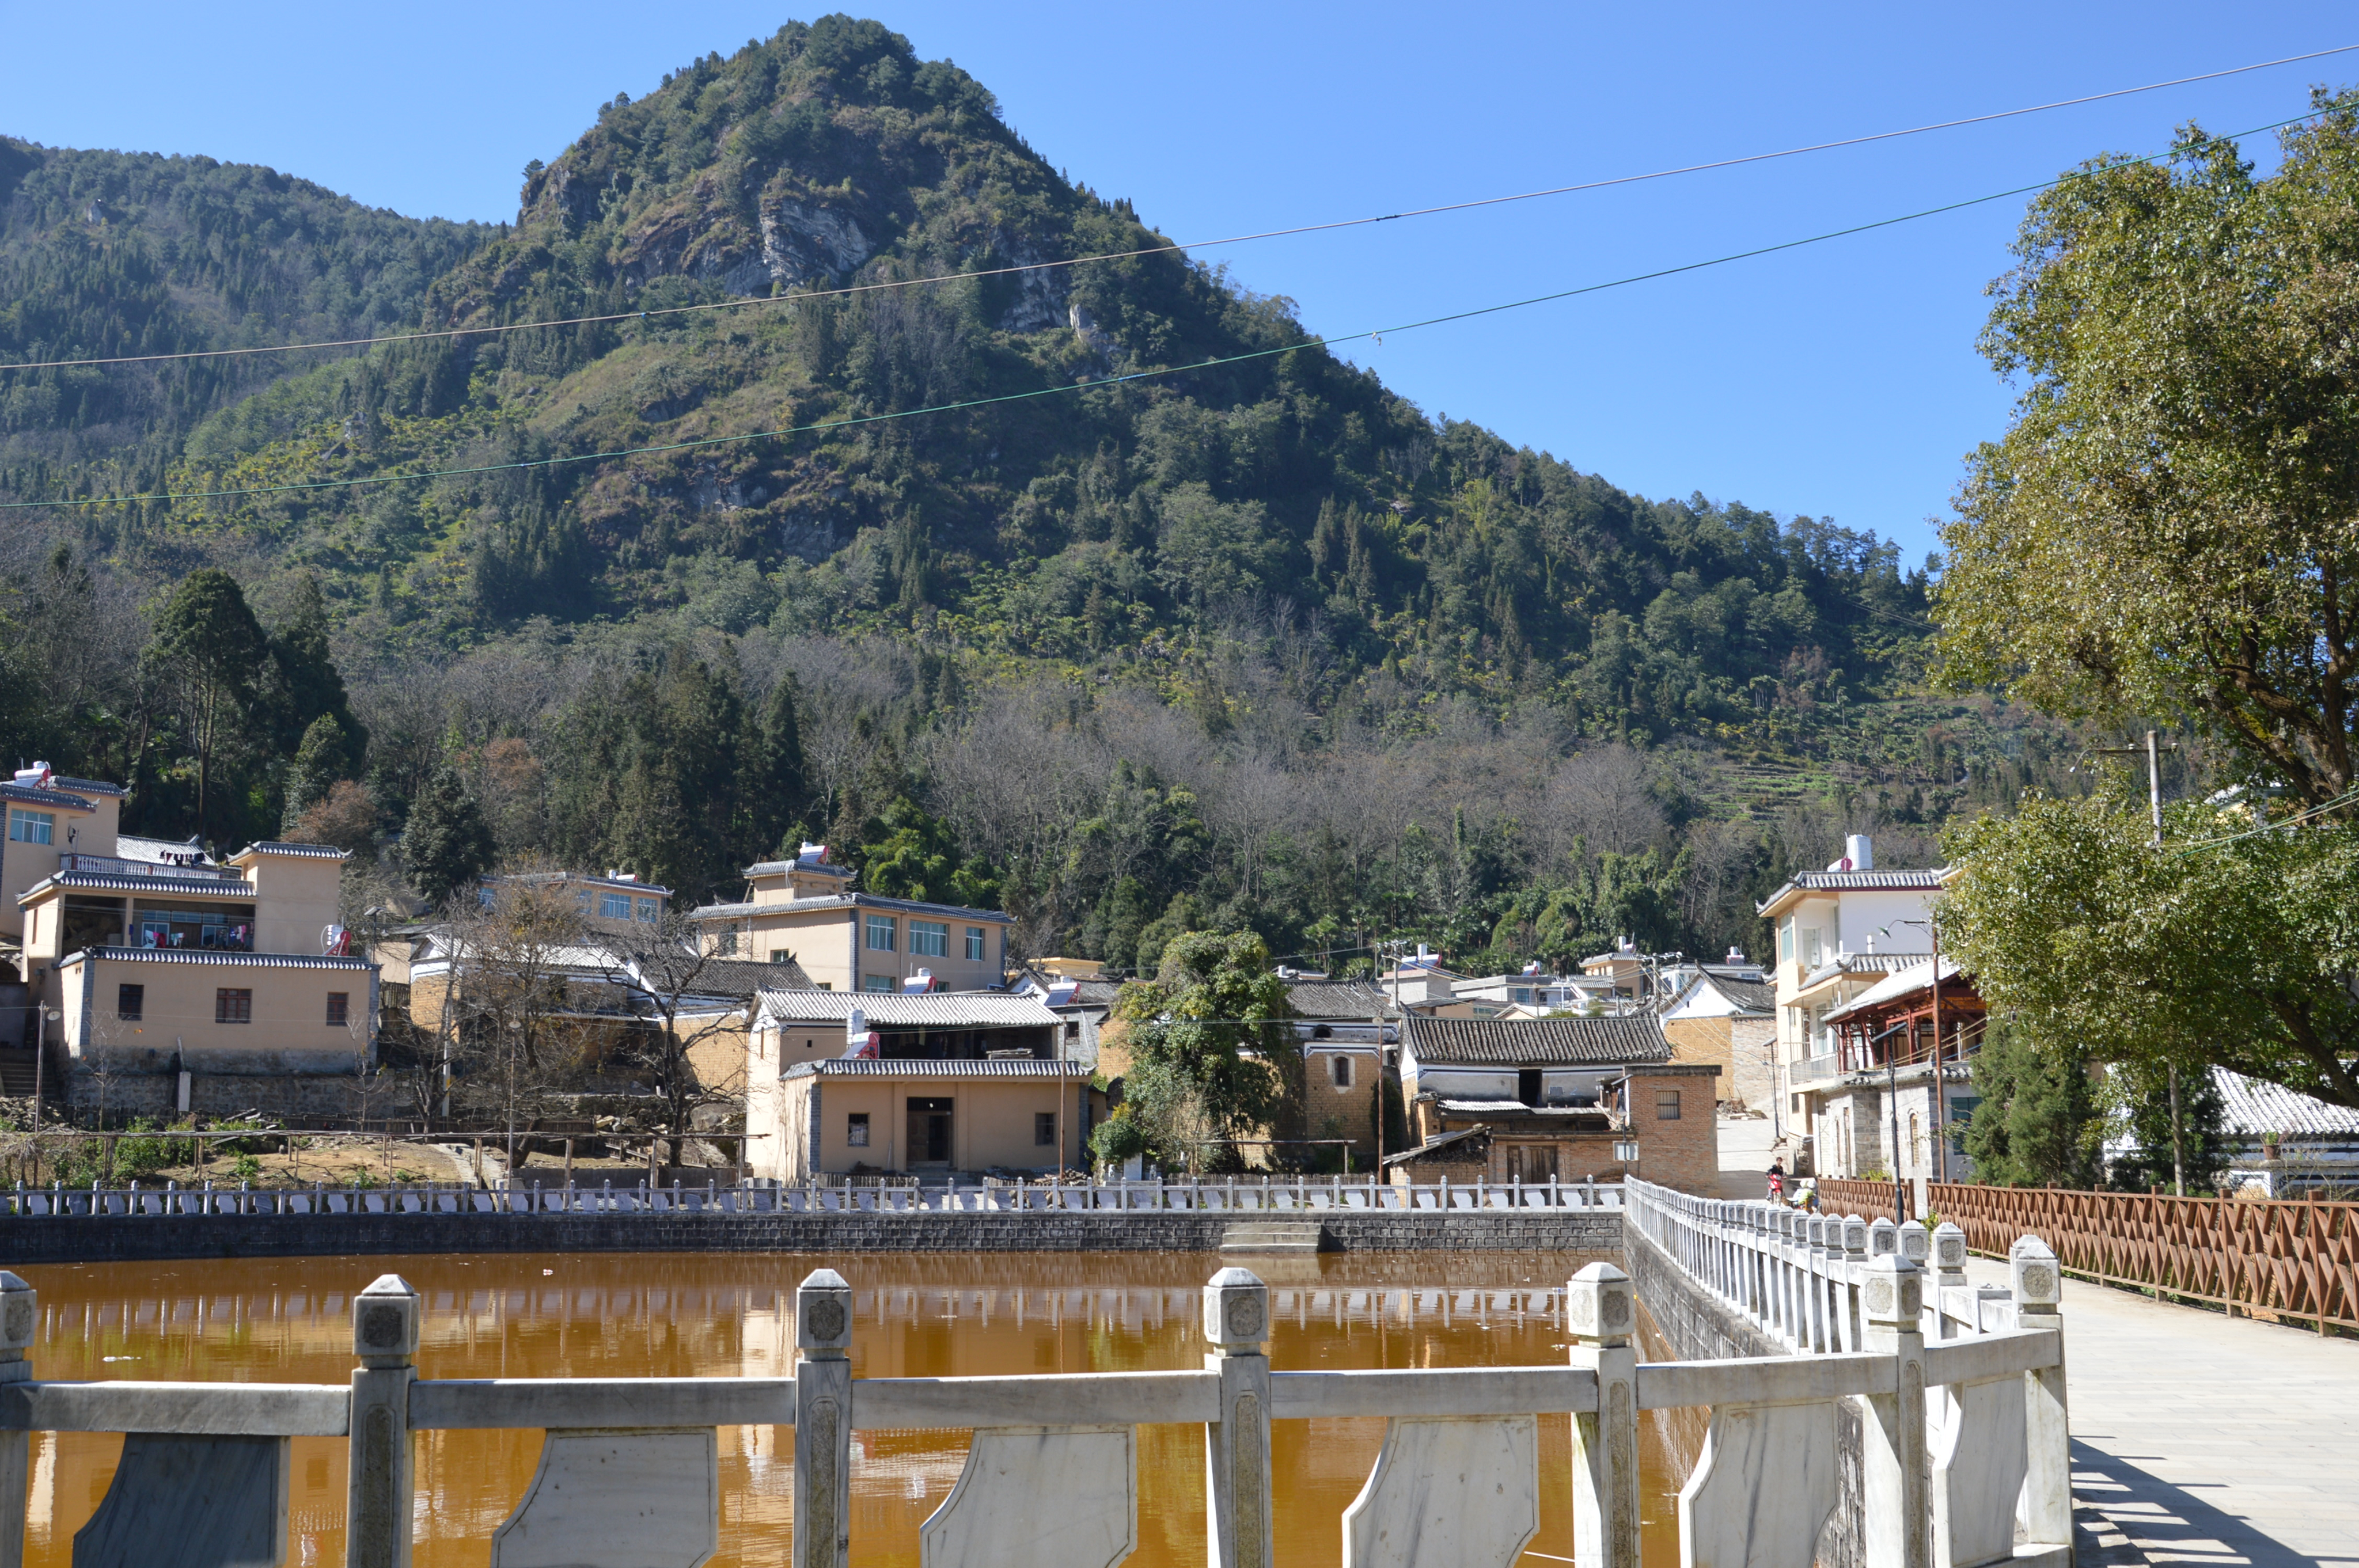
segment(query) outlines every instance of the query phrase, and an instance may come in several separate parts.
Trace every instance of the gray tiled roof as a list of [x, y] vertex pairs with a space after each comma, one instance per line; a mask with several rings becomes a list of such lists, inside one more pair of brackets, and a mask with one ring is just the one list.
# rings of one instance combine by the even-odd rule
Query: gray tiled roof
[[761, 1017], [794, 1023], [811, 1022], [842, 1023], [855, 1007], [862, 1011], [871, 1028], [979, 1029], [1061, 1027], [1063, 1020], [1035, 997], [995, 992], [943, 992], [910, 995], [885, 992], [854, 992], [764, 987], [758, 993]]
[[689, 918], [699, 921], [763, 914], [797, 914], [817, 911], [869, 908], [1013, 925], [1014, 918], [1003, 913], [883, 897], [868, 893], [853, 892], [765, 903], [752, 902], [712, 903], [692, 910]]
[[92, 803], [85, 797], [55, 790], [0, 782], [0, 798], [33, 805], [47, 806], [67, 809], [93, 810]]
[[1033, 1058], [1012, 1058], [947, 1060], [832, 1058], [802, 1063], [783, 1071], [780, 1078], [805, 1076], [1004, 1077], [1087, 1078], [1093, 1068], [1082, 1063]]
[[59, 961], [65, 966], [93, 957], [109, 961], [248, 967], [374, 970], [379, 966], [365, 958], [198, 948], [146, 948], [95, 946], [70, 954]]
[[252, 853], [289, 857], [341, 860], [349, 858], [349, 851], [332, 845], [284, 841], [266, 840], [250, 843], [240, 854]]
[[78, 795], [94, 795], [117, 797], [127, 797], [129, 791], [123, 786], [111, 783], [60, 774], [52, 774], [53, 784]]
[[2215, 1066], [2212, 1074], [2224, 1103], [2223, 1128], [2233, 1134], [2256, 1140], [2267, 1133], [2292, 1136], [2328, 1136], [2359, 1134], [2359, 1109], [2332, 1105], [2282, 1086], [2251, 1078]]
[[72, 871], [60, 872], [27, 889], [18, 901], [22, 903], [49, 888], [124, 890], [252, 902], [256, 896], [255, 886], [240, 878], [194, 879], [98, 872]]
[[1940, 892], [1945, 871], [1941, 870], [1870, 870], [1866, 871], [1807, 872], [1796, 875], [1756, 905], [1756, 912], [1766, 911], [1792, 892], [1910, 891]]
[[1420, 1065], [1536, 1066], [1647, 1065], [1669, 1061], [1672, 1053], [1658, 1019], [1649, 1014], [1599, 1017], [1545, 1018], [1529, 1020], [1426, 1018], [1411, 1013], [1404, 1022], [1408, 1047]]
[[1288, 989], [1288, 1000], [1297, 1014], [1307, 1019], [1364, 1022], [1376, 1016], [1397, 1017], [1399, 1011], [1383, 988], [1370, 982], [1322, 982], [1307, 981], [1291, 983]]
[[794, 990], [815, 989], [799, 963], [790, 958], [783, 962], [774, 963], [733, 959], [707, 959], [699, 971], [692, 989], [699, 993], [723, 994], [749, 997], [766, 988]]

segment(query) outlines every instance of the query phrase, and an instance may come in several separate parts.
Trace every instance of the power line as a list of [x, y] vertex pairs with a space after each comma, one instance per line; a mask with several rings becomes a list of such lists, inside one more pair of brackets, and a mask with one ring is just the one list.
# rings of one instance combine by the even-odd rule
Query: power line
[[1988, 123], [2219, 79], [2359, 50], [2355, 44], [2095, 94], [1773, 151], [1522, 192], [1188, 243], [1175, 243], [1043, 262], [767, 297], [515, 323], [286, 344], [40, 362], [0, 362], [0, 371], [62, 369], [260, 355], [413, 342], [748, 308], [1074, 266], [1347, 229], [1413, 218], [1464, 211], [1734, 168]]
[[[0, 503], [0, 511], [119, 504], [142, 502], [217, 499], [378, 485], [594, 462], [789, 437], [1034, 400], [1261, 360], [1299, 351], [1363, 341], [1382, 344], [1385, 335], [1461, 322], [1801, 248], [2049, 189], [2101, 170], [2084, 171], [1800, 238], [1602, 282], [1357, 332], [1318, 336], [1278, 347], [1007, 394], [882, 413], [846, 416], [774, 429], [503, 463], [200, 492], [158, 492], [60, 500]], [[2232, 135], [2234, 140], [2318, 117], [2307, 114]], [[2130, 162], [2153, 162], [2168, 154], [2152, 154]]]

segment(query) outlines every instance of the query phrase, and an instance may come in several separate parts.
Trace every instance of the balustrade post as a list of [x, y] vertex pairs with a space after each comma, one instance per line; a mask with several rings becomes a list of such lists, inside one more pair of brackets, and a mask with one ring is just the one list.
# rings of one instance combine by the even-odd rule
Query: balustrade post
[[1864, 1325], [1860, 1304], [1860, 1286], [1864, 1267], [1868, 1260], [1868, 1223], [1859, 1216], [1849, 1216], [1843, 1220], [1843, 1241], [1844, 1259], [1843, 1296], [1847, 1349], [1859, 1350], [1864, 1343]]
[[1636, 1409], [1634, 1297], [1628, 1275], [1610, 1263], [1587, 1264], [1569, 1283], [1566, 1299], [1571, 1365], [1593, 1371], [1598, 1385], [1595, 1411], [1573, 1414], [1571, 1424], [1575, 1558], [1582, 1568], [1639, 1568], [1640, 1491]]
[[1866, 1568], [1931, 1568], [1924, 1349], [1921, 1329], [1922, 1276], [1913, 1262], [1896, 1252], [1877, 1257], [1868, 1264], [1862, 1287], [1866, 1351], [1892, 1358], [1895, 1381], [1892, 1392], [1861, 1396], [1864, 1496], [1864, 1556]]
[[2024, 1374], [2027, 1469], [2021, 1509], [2026, 1531], [2032, 1543], [2071, 1543], [2072, 1537], [2069, 1414], [2060, 1314], [2060, 1272], [2053, 1251], [2038, 1237], [2026, 1236], [2010, 1248], [2010, 1272], [2017, 1328], [2051, 1331], [2059, 1336], [2057, 1364]]
[[1965, 1267], [1967, 1246], [1964, 1231], [1953, 1222], [1945, 1221], [1932, 1232], [1932, 1252], [1936, 1271], [1934, 1297], [1936, 1333], [1940, 1339], [1955, 1338], [1948, 1292], [1953, 1290], [1963, 1291], [1969, 1289]]
[[[26, 1533], [29, 1473], [29, 1432], [0, 1432], [0, 1568], [21, 1568]], [[0, 1271], [0, 1385], [31, 1380], [29, 1351], [38, 1326], [38, 1296], [32, 1286], [12, 1272]]]
[[1812, 1214], [1804, 1217], [1809, 1250], [1811, 1347], [1821, 1354], [1839, 1349], [1831, 1301], [1833, 1258], [1827, 1233], [1832, 1222], [1823, 1215]]
[[1205, 1366], [1220, 1374], [1219, 1421], [1206, 1424], [1207, 1497], [1211, 1516], [1207, 1522], [1208, 1568], [1269, 1568], [1274, 1561], [1269, 1403], [1270, 1370], [1266, 1349], [1269, 1329], [1267, 1286], [1247, 1270], [1232, 1267], [1219, 1271], [1202, 1291], [1203, 1330], [1209, 1346]]
[[413, 1447], [408, 1418], [408, 1395], [416, 1377], [415, 1359], [419, 1335], [421, 1303], [418, 1292], [397, 1274], [383, 1274], [353, 1299], [353, 1348], [362, 1366], [352, 1376], [349, 1442], [346, 1568], [408, 1568], [412, 1557]]
[[792, 1493], [792, 1559], [795, 1568], [847, 1568], [849, 1558], [849, 1495], [852, 1426], [850, 1348], [853, 1316], [853, 1289], [832, 1270], [821, 1269], [810, 1273], [796, 1292], [796, 1340], [799, 1355], [795, 1374], [796, 1419]]

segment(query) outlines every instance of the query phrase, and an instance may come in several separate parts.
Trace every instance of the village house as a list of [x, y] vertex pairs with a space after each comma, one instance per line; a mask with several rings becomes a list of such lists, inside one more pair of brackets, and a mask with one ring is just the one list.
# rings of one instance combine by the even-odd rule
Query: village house
[[258, 842], [219, 865], [197, 849], [118, 834], [121, 789], [26, 769], [5, 787], [11, 828], [0, 863], [18, 937], [18, 970], [33, 1000], [54, 1017], [37, 1031], [47, 1059], [38, 1064], [43, 1096], [115, 1116], [246, 1111], [294, 1118], [350, 1115], [354, 1079], [374, 1064], [379, 1001], [376, 964], [353, 955], [336, 915], [343, 850], [322, 845]]
[[672, 891], [641, 880], [636, 874], [609, 870], [602, 876], [573, 871], [523, 872], [481, 878], [478, 894], [488, 906], [503, 886], [548, 888], [571, 897], [585, 926], [592, 930], [627, 930], [658, 925], [669, 910]]
[[1846, 854], [1823, 871], [1801, 873], [1789, 880], [1756, 908], [1776, 931], [1776, 1091], [1768, 1101], [1780, 1153], [1797, 1173], [1823, 1170], [1828, 1152], [1813, 1144], [1817, 1111], [1811, 1088], [1840, 1075], [1834, 1040], [1825, 1016], [1909, 964], [1930, 959], [1932, 946], [1930, 908], [1947, 873], [1934, 870], [1877, 870], [1869, 837], [1855, 834], [1846, 839]]
[[1002, 913], [884, 897], [851, 890], [852, 871], [826, 861], [825, 846], [805, 843], [796, 860], [762, 862], [746, 868], [747, 892], [745, 900], [700, 907], [691, 916], [706, 950], [758, 961], [792, 957], [818, 989], [863, 993], [997, 989], [1006, 981], [1006, 934], [1014, 919]]
[[864, 994], [765, 989], [758, 995], [746, 1064], [748, 1165], [752, 1176], [799, 1184], [819, 1175], [898, 1173], [941, 1179], [992, 1173], [1033, 1174], [1088, 1165], [1083, 1132], [1091, 1076], [1088, 1065], [1060, 1056], [1063, 1022], [1036, 998], [998, 993]]
[[1970, 1057], [1981, 1044], [1985, 1009], [1972, 982], [1951, 960], [1928, 957], [1911, 960], [1821, 1016], [1833, 1044], [1832, 1071], [1810, 1080], [1802, 1094], [1816, 1173], [1839, 1178], [1878, 1173], [1909, 1183], [1970, 1180], [1962, 1130], [1980, 1101], [1973, 1092]]
[[1760, 967], [1745, 961], [1743, 953], [1732, 951], [1723, 963], [1711, 965], [1682, 963], [1665, 968], [1660, 999], [1662, 1025], [1677, 1061], [1714, 1063], [1723, 1068], [1717, 1089], [1724, 1105], [1767, 1114], [1776, 1093], [1777, 1010], [1775, 987]]
[[1678, 1063], [1654, 1015], [1471, 1020], [1429, 1018], [1411, 1013], [1402, 1022], [1401, 1076], [1413, 1143], [1385, 1161], [1395, 1182], [1429, 1181], [1448, 1166], [1454, 1181], [1473, 1173], [1495, 1182], [1612, 1179], [1633, 1173], [1684, 1191], [1717, 1195], [1718, 1158], [1713, 1085], [1722, 1069], [1715, 1064]]

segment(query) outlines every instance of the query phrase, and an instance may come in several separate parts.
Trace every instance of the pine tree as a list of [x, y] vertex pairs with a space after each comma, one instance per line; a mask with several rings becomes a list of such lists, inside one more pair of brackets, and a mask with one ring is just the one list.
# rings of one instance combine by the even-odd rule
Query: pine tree
[[312, 806], [326, 798], [332, 784], [350, 774], [348, 760], [353, 750], [335, 713], [322, 711], [306, 729], [288, 771], [281, 825], [282, 837], [286, 836]]
[[747, 825], [748, 849], [756, 856], [774, 852], [789, 859], [796, 851], [810, 803], [805, 760], [800, 737], [797, 684], [791, 675], [782, 676], [772, 690], [762, 710], [758, 739], [745, 749], [741, 791]]
[[2080, 1188], [2094, 1187], [2101, 1167], [2100, 1146], [2104, 1122], [2084, 1057], [2078, 1052], [2043, 1043], [2022, 1022], [1993, 1022], [1973, 1067], [1974, 1084], [1983, 1098], [1967, 1128], [1964, 1141], [1977, 1180], [1991, 1184], [2023, 1186], [2051, 1184]]
[[460, 888], [489, 869], [495, 856], [491, 833], [478, 805], [466, 791], [457, 772], [447, 764], [438, 768], [411, 810], [402, 842], [403, 859], [411, 881], [424, 897], [439, 906]]
[[197, 761], [196, 831], [207, 833], [216, 810], [212, 789], [216, 763], [223, 752], [243, 740], [257, 718], [257, 677], [269, 653], [266, 638], [236, 579], [219, 568], [206, 568], [185, 578], [158, 618], [155, 634], [145, 655], [179, 691], [187, 737]]

